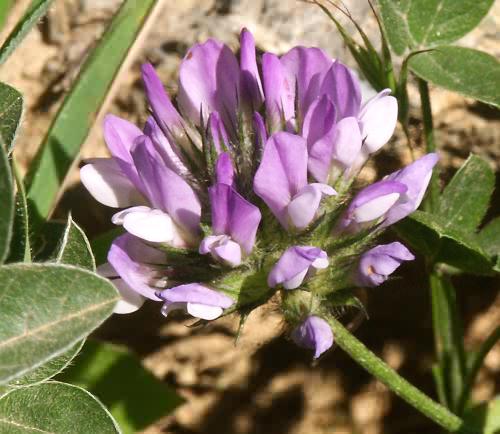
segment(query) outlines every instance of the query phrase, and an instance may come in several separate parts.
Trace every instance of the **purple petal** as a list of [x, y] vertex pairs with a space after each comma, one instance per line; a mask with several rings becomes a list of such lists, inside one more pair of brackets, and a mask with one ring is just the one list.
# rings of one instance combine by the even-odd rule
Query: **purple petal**
[[285, 251], [269, 273], [268, 278], [268, 285], [273, 288], [281, 284], [287, 289], [294, 289], [301, 284], [310, 268], [325, 268], [328, 266], [327, 253], [317, 247], [309, 246], [295, 246], [289, 248]]
[[340, 163], [346, 169], [353, 165], [361, 150], [362, 144], [362, 140], [361, 133], [357, 119], [353, 117], [345, 117], [336, 124], [335, 135], [333, 149], [333, 156], [334, 160]]
[[335, 128], [335, 108], [328, 97], [325, 95], [313, 102], [305, 116], [302, 128], [302, 136], [307, 139], [308, 151], [308, 167], [309, 171], [316, 180], [323, 182], [327, 181], [330, 169], [333, 150], [333, 143]]
[[357, 117], [360, 111], [361, 99], [361, 93], [358, 79], [349, 68], [338, 61], [335, 61], [329, 70], [325, 77], [321, 87], [321, 92], [329, 96], [335, 106], [337, 113], [337, 119], [342, 119], [346, 117]]
[[111, 154], [115, 158], [123, 172], [140, 191], [142, 191], [142, 186], [131, 156], [130, 152], [136, 138], [143, 134], [138, 127], [131, 123], [114, 115], [108, 114], [104, 120], [104, 138]]
[[366, 149], [367, 153], [373, 153], [380, 149], [383, 145], [387, 143], [393, 134], [397, 121], [398, 107], [396, 98], [389, 96], [390, 90], [385, 89], [368, 101], [363, 107], [360, 113], [359, 117], [364, 145]]
[[226, 152], [222, 152], [219, 156], [217, 160], [216, 167], [216, 179], [217, 183], [221, 184], [225, 184], [231, 186], [233, 185], [234, 177], [234, 170], [230, 155]]
[[213, 320], [219, 317], [223, 313], [223, 309], [218, 306], [211, 306], [202, 304], [194, 303], [186, 303], [186, 310], [191, 316], [199, 318], [205, 320]]
[[241, 92], [242, 100], [250, 103], [253, 110], [258, 110], [262, 104], [264, 96], [256, 61], [255, 46], [255, 42], [252, 34], [245, 28], [241, 31], [240, 38], [240, 58], [241, 80]]
[[302, 136], [307, 140], [308, 148], [318, 141], [322, 139], [327, 135], [332, 135], [335, 125], [336, 110], [330, 99], [324, 94], [321, 98], [317, 98], [310, 106], [304, 118], [302, 129]]
[[232, 267], [236, 267], [240, 265], [242, 260], [242, 255], [241, 246], [237, 243], [233, 241], [227, 236], [223, 241], [213, 246], [212, 250], [214, 254], [218, 259]]
[[125, 176], [116, 160], [112, 158], [97, 158], [88, 161], [86, 165], [81, 168], [80, 173], [81, 181], [86, 188], [95, 199], [106, 206], [118, 208], [146, 203], [145, 199], [129, 179]]
[[278, 132], [271, 136], [266, 144], [260, 165], [254, 177], [254, 191], [268, 206], [284, 227], [288, 227], [286, 208], [292, 199], [307, 183], [307, 150], [305, 140], [299, 136], [284, 132]]
[[158, 156], [150, 139], [146, 136], [142, 136], [133, 148], [132, 153], [135, 164], [138, 170], [145, 188], [153, 206], [167, 212], [177, 225], [184, 229], [187, 233], [188, 238], [194, 238], [198, 236], [200, 230], [199, 227], [201, 215], [201, 205], [194, 191], [185, 180], [167, 167]]
[[350, 203], [342, 222], [343, 227], [348, 226], [351, 222], [362, 223], [374, 221], [382, 217], [396, 202], [401, 195], [405, 193], [407, 189], [406, 185], [399, 182], [388, 180], [383, 180], [370, 185], [359, 192]]
[[293, 198], [288, 206], [287, 211], [290, 222], [293, 227], [300, 230], [305, 229], [314, 219], [318, 210], [323, 195], [331, 196], [336, 194], [335, 190], [329, 185], [318, 183], [313, 183], [306, 186]]
[[112, 220], [113, 224], [122, 225], [131, 234], [141, 239], [151, 242], [164, 243], [173, 241], [175, 234], [174, 226], [172, 220], [168, 214], [158, 209], [154, 209], [144, 206], [136, 206], [121, 211], [113, 215]]
[[134, 290], [129, 286], [120, 278], [115, 278], [119, 275], [109, 263], [104, 263], [97, 267], [97, 274], [103, 277], [109, 278], [113, 278], [112, 283], [118, 291], [121, 297], [113, 309], [113, 313], [122, 314], [128, 314], [137, 311], [145, 302], [146, 298]]
[[324, 51], [318, 48], [295, 47], [282, 56], [280, 60], [285, 70], [289, 81], [292, 85], [292, 90], [295, 95], [295, 87], [298, 93], [298, 106], [299, 112], [303, 117], [309, 107], [316, 98], [321, 95], [320, 89], [326, 74], [332, 65], [333, 61]]
[[234, 300], [226, 295], [198, 283], [191, 283], [169, 288], [158, 294], [161, 299], [171, 303], [195, 303], [210, 306], [215, 306], [224, 308], [228, 308], [234, 304]]
[[314, 350], [314, 358], [316, 359], [333, 345], [334, 338], [332, 330], [328, 323], [318, 316], [310, 316], [293, 331], [291, 337], [297, 345]]
[[295, 97], [294, 80], [290, 81], [290, 78], [285, 74], [285, 70], [278, 57], [270, 53], [264, 53], [262, 60], [262, 72], [265, 98], [266, 118], [268, 122], [269, 131], [272, 132], [281, 129], [282, 120], [287, 121], [294, 119], [295, 115]]
[[214, 111], [218, 111], [226, 127], [232, 131], [235, 129], [238, 98], [239, 78], [239, 67], [237, 59], [227, 45], [209, 38], [204, 44], [195, 44], [188, 52], [181, 64], [179, 72], [179, 90], [178, 99], [180, 107], [184, 114], [189, 117], [194, 124], [199, 126], [200, 120], [200, 112], [202, 113], [204, 122], [207, 122], [209, 114]]
[[369, 250], [362, 255], [359, 263], [356, 278], [356, 283], [361, 286], [366, 286], [370, 287], [377, 286], [387, 280], [389, 276], [400, 266], [403, 261], [408, 261], [416, 259], [407, 248], [402, 244], [398, 242], [394, 242], [389, 244], [377, 246]]
[[182, 119], [178, 112], [173, 105], [165, 90], [163, 85], [154, 68], [150, 63], [144, 63], [141, 68], [143, 81], [147, 99], [152, 109], [153, 115], [166, 136], [171, 140], [174, 138], [176, 130], [184, 130]]
[[401, 183], [407, 187], [407, 191], [390, 210], [387, 214], [386, 218], [382, 225], [385, 227], [394, 223], [402, 219], [410, 214], [418, 208], [423, 198], [432, 175], [433, 168], [437, 163], [440, 157], [435, 153], [430, 153], [415, 161], [406, 167], [388, 176], [387, 179]]
[[225, 128], [221, 118], [217, 112], [212, 112], [209, 117], [208, 123], [209, 131], [213, 141], [213, 143], [217, 152], [218, 153], [222, 152], [230, 147], [230, 142]]
[[231, 187], [225, 184], [217, 184], [209, 189], [209, 193], [211, 205], [212, 219], [212, 227], [215, 235], [228, 235], [242, 247], [247, 254], [250, 254], [254, 245], [257, 231], [261, 218], [261, 214], [258, 208], [249, 202], [240, 195]]
[[153, 117], [149, 117], [144, 128], [144, 134], [148, 136], [152, 141], [156, 149], [163, 159], [166, 165], [172, 170], [181, 176], [189, 173], [188, 169], [181, 159], [177, 146], [172, 144], [167, 137], [159, 127], [156, 121]]
[[115, 239], [108, 253], [108, 261], [117, 273], [130, 288], [142, 295], [153, 300], [161, 300], [155, 294], [157, 289], [154, 285], [154, 282], [159, 280], [161, 276], [160, 270], [165, 261], [165, 256], [163, 252], [147, 245], [137, 238], [129, 234], [125, 234]]

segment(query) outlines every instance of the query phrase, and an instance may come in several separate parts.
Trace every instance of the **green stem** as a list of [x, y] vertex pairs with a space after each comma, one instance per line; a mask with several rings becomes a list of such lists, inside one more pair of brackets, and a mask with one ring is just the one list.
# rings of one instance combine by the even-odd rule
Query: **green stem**
[[15, 159], [13, 156], [11, 161], [13, 174], [16, 182], [18, 194], [18, 198], [20, 202], [22, 209], [23, 227], [24, 243], [23, 262], [28, 263], [32, 262], [30, 240], [30, 235], [29, 218], [25, 187], [22, 177]]
[[[423, 122], [425, 144], [426, 144], [426, 153], [436, 152], [437, 149], [435, 141], [431, 104], [428, 85], [426, 81], [418, 78], [418, 84], [420, 96]], [[425, 203], [426, 210], [432, 212], [437, 206], [439, 195], [438, 172], [436, 168], [434, 168], [433, 175], [430, 182], [429, 191]]]
[[337, 345], [350, 355], [359, 364], [396, 394], [422, 413], [449, 432], [465, 434], [475, 432], [465, 427], [463, 421], [457, 416], [444, 407], [433, 400], [403, 378], [395, 371], [373, 353], [344, 327], [339, 321], [333, 318], [329, 318], [328, 320], [333, 330]]
[[457, 411], [460, 415], [463, 413], [468, 400], [469, 400], [470, 394], [478, 373], [482, 365], [484, 360], [489, 352], [500, 339], [500, 326], [498, 326], [489, 336], [481, 346], [478, 352], [475, 356], [472, 362], [464, 381], [464, 385], [462, 391], [457, 407]]

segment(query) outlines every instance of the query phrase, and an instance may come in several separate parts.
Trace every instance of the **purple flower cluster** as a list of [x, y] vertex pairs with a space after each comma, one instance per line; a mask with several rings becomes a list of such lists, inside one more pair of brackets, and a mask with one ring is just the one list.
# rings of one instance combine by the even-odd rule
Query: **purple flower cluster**
[[[372, 234], [402, 219], [419, 207], [438, 156], [430, 154], [358, 192], [345, 208], [349, 187], [371, 154], [379, 150], [391, 137], [397, 121], [397, 100], [385, 90], [363, 103], [358, 79], [352, 71], [317, 48], [296, 47], [280, 57], [267, 52], [257, 59], [253, 36], [245, 29], [241, 32], [239, 60], [226, 45], [211, 39], [190, 49], [180, 65], [178, 99], [174, 105], [151, 65], [146, 64], [141, 68], [145, 90], [152, 113], [142, 130], [124, 119], [109, 114], [104, 121], [104, 135], [111, 157], [93, 159], [81, 169], [82, 182], [95, 199], [107, 206], [120, 209], [112, 218], [113, 223], [123, 227], [125, 233], [114, 240], [101, 273], [112, 279], [123, 297], [114, 311], [127, 314], [139, 308], [146, 299], [163, 302], [163, 315], [179, 308], [200, 319], [211, 320], [221, 316], [225, 309], [242, 307], [241, 281], [250, 275], [263, 276], [256, 285], [268, 286], [260, 291], [272, 293], [282, 288], [282, 298], [297, 288], [306, 290], [316, 274], [327, 275], [336, 262], [335, 240], [352, 238], [350, 286], [375, 286], [380, 284], [404, 261], [414, 258], [400, 242], [374, 247]], [[299, 315], [288, 319], [296, 326], [291, 336], [299, 345], [314, 349], [316, 358], [333, 344], [333, 332], [319, 311], [301, 309]], [[364, 242], [354, 235], [367, 233]], [[321, 294], [312, 294], [322, 302]]]

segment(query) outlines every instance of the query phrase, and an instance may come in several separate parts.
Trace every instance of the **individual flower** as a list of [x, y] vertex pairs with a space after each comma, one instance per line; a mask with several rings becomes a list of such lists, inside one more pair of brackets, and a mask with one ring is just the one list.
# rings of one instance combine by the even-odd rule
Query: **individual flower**
[[355, 281], [358, 286], [374, 287], [379, 285], [386, 281], [391, 274], [400, 266], [403, 261], [410, 261], [415, 259], [412, 253], [402, 244], [398, 242], [394, 242], [389, 244], [379, 245], [362, 254], [356, 272]]
[[359, 192], [351, 202], [343, 216], [339, 225], [339, 229], [355, 232], [379, 222], [382, 228], [393, 224], [407, 216], [417, 209], [422, 200], [432, 175], [432, 170], [438, 160], [437, 154], [430, 153], [415, 161], [406, 167], [387, 176], [383, 180], [370, 185]]
[[292, 331], [291, 337], [297, 345], [314, 350], [314, 359], [318, 358], [333, 345], [334, 339], [332, 329], [326, 321], [318, 316], [314, 315], [310, 316]]
[[335, 190], [327, 184], [315, 183], [308, 183], [307, 176], [307, 147], [304, 139], [296, 135], [284, 132], [278, 132], [271, 136], [266, 143], [260, 165], [255, 175], [253, 184], [255, 193], [266, 203], [285, 229], [296, 229], [300, 230], [304, 229], [312, 222], [318, 211], [323, 195], [331, 196], [336, 194]]
[[390, 208], [382, 225], [384, 227], [391, 225], [404, 218], [416, 210], [420, 205], [426, 191], [431, 178], [433, 169], [439, 159], [437, 153], [429, 153], [402, 169], [390, 174], [385, 178], [389, 181], [394, 181], [406, 185], [407, 189], [404, 195], [400, 196], [394, 205]]
[[128, 232], [147, 241], [156, 242], [168, 242], [177, 246], [191, 245], [199, 236], [199, 228], [201, 209], [198, 198], [188, 183], [168, 166], [155, 147], [152, 140], [126, 121], [108, 115], [105, 121], [105, 138], [113, 158], [95, 160], [81, 168], [81, 178], [84, 185], [95, 198], [106, 205], [127, 208], [113, 216], [113, 223], [124, 226]]
[[294, 289], [300, 286], [307, 276], [313, 274], [315, 270], [328, 268], [328, 260], [326, 252], [316, 247], [308, 246], [295, 246], [287, 249], [280, 258], [269, 273], [268, 280], [268, 284], [271, 288], [281, 285], [286, 289]]
[[204, 238], [200, 245], [199, 250], [201, 254], [209, 253], [217, 260], [230, 266], [238, 266], [244, 257], [250, 255], [254, 245], [257, 231], [261, 218], [261, 214], [258, 208], [245, 199], [232, 187], [234, 172], [228, 154], [223, 153], [218, 157], [216, 172], [217, 183], [208, 189], [211, 207], [212, 226], [213, 234]]
[[212, 320], [217, 318], [222, 314], [224, 309], [231, 307], [235, 301], [226, 295], [216, 291], [198, 283], [191, 283], [169, 288], [157, 293], [157, 296], [164, 301], [162, 309], [162, 314], [166, 316], [173, 310], [181, 309], [198, 318], [206, 320]]
[[161, 300], [156, 295], [157, 290], [166, 286], [168, 269], [166, 266], [164, 253], [144, 243], [140, 239], [129, 234], [124, 234], [114, 240], [108, 253], [108, 262], [97, 271], [105, 277], [116, 277], [113, 281], [122, 298], [115, 309], [115, 313], [128, 313], [137, 310], [147, 298], [157, 301]]
[[407, 185], [396, 181], [383, 180], [370, 185], [359, 192], [350, 203], [341, 220], [340, 225], [341, 229], [353, 232], [358, 231], [380, 221], [397, 201], [407, 190]]

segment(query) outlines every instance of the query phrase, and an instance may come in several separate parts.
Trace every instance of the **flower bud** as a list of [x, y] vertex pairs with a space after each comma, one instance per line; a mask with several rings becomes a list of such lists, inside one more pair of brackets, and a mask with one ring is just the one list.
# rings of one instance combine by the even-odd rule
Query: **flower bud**
[[333, 345], [334, 339], [332, 330], [328, 323], [322, 318], [313, 315], [309, 317], [293, 330], [291, 336], [294, 342], [299, 346], [314, 350], [314, 359], [318, 358]]

